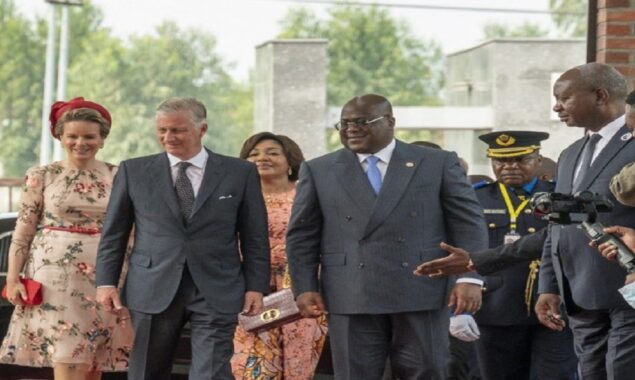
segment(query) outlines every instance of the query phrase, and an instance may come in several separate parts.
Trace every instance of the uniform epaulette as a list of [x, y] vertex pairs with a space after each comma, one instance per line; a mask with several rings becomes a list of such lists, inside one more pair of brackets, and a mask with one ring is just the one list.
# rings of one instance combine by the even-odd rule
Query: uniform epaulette
[[484, 187], [490, 184], [490, 182], [486, 180], [482, 180], [472, 185], [474, 190], [476, 190]]

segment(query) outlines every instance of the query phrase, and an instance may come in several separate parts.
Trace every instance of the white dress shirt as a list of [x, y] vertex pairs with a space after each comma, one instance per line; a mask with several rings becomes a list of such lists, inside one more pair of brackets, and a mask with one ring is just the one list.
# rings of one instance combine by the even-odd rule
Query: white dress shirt
[[200, 188], [205, 170], [206, 163], [208, 158], [208, 153], [204, 147], [198, 154], [187, 160], [183, 160], [169, 153], [167, 155], [169, 160], [172, 179], [173, 183], [175, 183], [178, 173], [178, 164], [183, 161], [193, 164], [186, 169], [186, 174], [192, 185], [195, 198]]
[[[591, 136], [598, 133], [601, 137], [596, 144], [590, 165], [592, 165], [593, 162], [607, 145], [609, 142], [622, 127], [625, 123], [625, 115], [622, 115], [608, 124], [602, 128], [597, 132], [589, 132], [587, 136]], [[576, 164], [576, 168], [574, 174], [575, 179], [581, 169], [581, 158]]]
[[392, 139], [390, 143], [385, 147], [379, 151], [373, 154], [363, 153], [356, 153], [357, 157], [364, 171], [367, 172], [368, 168], [368, 163], [366, 160], [369, 156], [373, 155], [378, 157], [377, 166], [381, 174], [382, 182], [384, 178], [387, 170], [387, 168], [396, 145], [395, 139]]
[[[189, 160], [182, 160], [179, 158], [168, 153], [167, 154], [170, 164], [171, 175], [173, 184], [175, 183], [178, 173], [178, 164], [182, 161], [190, 162], [192, 165], [186, 169], [186, 173], [192, 185], [195, 197], [200, 189], [207, 160], [209, 155], [204, 147], [200, 152]], [[99, 286], [96, 288], [115, 288], [115, 286], [107, 285]]]

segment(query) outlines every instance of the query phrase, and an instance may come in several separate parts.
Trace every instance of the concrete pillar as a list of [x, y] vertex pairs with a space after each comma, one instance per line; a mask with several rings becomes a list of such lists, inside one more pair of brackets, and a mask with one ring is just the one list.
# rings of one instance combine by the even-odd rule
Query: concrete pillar
[[307, 159], [313, 158], [326, 152], [326, 117], [327, 113], [326, 98], [327, 39], [290, 39], [268, 41], [256, 47], [256, 64], [254, 76], [254, 126], [256, 132], [267, 131], [288, 136], [298, 143]]

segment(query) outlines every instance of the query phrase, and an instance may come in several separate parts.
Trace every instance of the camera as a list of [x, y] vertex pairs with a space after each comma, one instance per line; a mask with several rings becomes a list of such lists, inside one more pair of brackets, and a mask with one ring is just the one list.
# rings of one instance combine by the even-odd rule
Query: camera
[[[589, 221], [594, 223], [598, 212], [608, 212], [612, 210], [613, 204], [606, 197], [587, 191], [583, 191], [573, 195], [558, 193], [552, 193], [540, 192], [535, 194], [530, 201], [531, 206], [537, 216], [555, 223], [562, 224], [570, 224], [573, 222]], [[583, 219], [577, 220], [572, 218], [572, 214], [579, 214]]]
[[[608, 242], [617, 248], [617, 261], [629, 274], [635, 272], [635, 255], [629, 248], [625, 246], [619, 238], [611, 234], [607, 234], [603, 232], [604, 227], [601, 223], [596, 221], [598, 212], [610, 212], [613, 208], [612, 202], [604, 196], [587, 191], [583, 191], [573, 195], [558, 193], [536, 193], [531, 199], [530, 203], [536, 215], [555, 223], [562, 224], [580, 223], [579, 227], [587, 237], [598, 245]], [[572, 214], [582, 216], [582, 220], [572, 218]]]

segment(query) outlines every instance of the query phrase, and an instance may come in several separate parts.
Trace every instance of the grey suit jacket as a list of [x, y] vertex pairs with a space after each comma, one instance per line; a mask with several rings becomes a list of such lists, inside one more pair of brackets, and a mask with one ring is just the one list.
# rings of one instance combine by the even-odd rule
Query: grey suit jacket
[[184, 224], [171, 176], [168, 159], [165, 153], [123, 161], [114, 181], [97, 258], [97, 285], [116, 285], [121, 273], [128, 237], [134, 224], [134, 243], [122, 298], [130, 309], [146, 313], [158, 313], [165, 310], [175, 296], [186, 264], [195, 284], [212, 309], [225, 313], [237, 313], [242, 309], [245, 290], [269, 292], [269, 266], [270, 262], [266, 212], [257, 171], [254, 165], [245, 161], [216, 154], [208, 151], [209, 155], [201, 185], [189, 220]]
[[318, 276], [329, 312], [341, 314], [377, 314], [439, 309], [446, 305], [450, 280], [445, 278], [416, 277], [412, 272], [419, 263], [447, 256], [438, 246], [442, 240], [474, 252], [487, 247], [487, 233], [480, 206], [454, 153], [411, 145], [398, 141], [389, 163], [380, 194], [376, 197], [355, 154], [346, 148], [306, 162], [301, 169], [286, 241], [294, 294], [320, 290]]
[[[539, 293], [559, 293], [563, 296], [566, 308], [571, 315], [580, 307], [589, 310], [620, 308], [629, 307], [616, 289], [623, 286], [626, 272], [616, 264], [602, 258], [597, 249], [590, 247], [588, 238], [574, 225], [552, 225], [544, 247], [539, 278]], [[580, 190], [587, 190], [607, 196], [616, 207], [609, 213], [600, 213], [598, 220], [606, 226], [619, 225], [635, 228], [635, 208], [623, 205], [616, 200], [609, 190], [609, 181], [624, 166], [635, 159], [635, 143], [634, 139], [622, 140], [622, 136], [630, 131], [624, 126], [616, 134], [595, 160], [580, 186]], [[573, 175], [577, 159], [583, 147], [584, 139], [580, 139], [564, 150], [558, 160], [556, 192], [570, 194], [572, 190]]]

